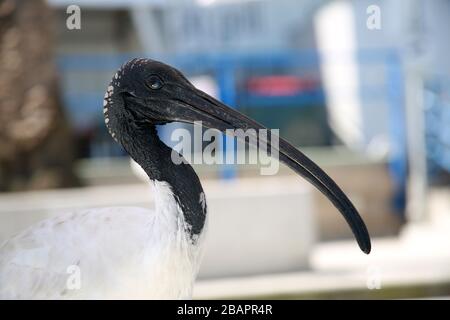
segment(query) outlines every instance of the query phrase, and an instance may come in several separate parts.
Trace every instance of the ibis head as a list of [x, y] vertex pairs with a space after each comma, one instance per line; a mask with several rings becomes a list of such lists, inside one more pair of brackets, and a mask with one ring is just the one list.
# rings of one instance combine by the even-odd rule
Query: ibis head
[[[151, 126], [173, 122], [181, 122], [188, 123], [201, 122], [203, 126], [220, 130], [225, 133], [227, 129], [252, 129], [256, 132], [265, 127], [193, 86], [180, 71], [166, 64], [148, 59], [134, 59], [124, 64], [115, 75], [112, 80], [105, 97], [104, 107], [105, 121], [110, 133], [122, 145], [127, 144], [126, 135], [122, 132], [134, 126]], [[357, 210], [345, 194], [331, 178], [316, 164], [284, 139], [280, 138], [277, 146], [271, 146], [279, 149], [279, 157], [281, 161], [312, 184], [326, 196], [341, 213], [351, 228], [362, 251], [366, 253], [370, 253], [371, 247], [370, 238], [366, 227]], [[258, 143], [260, 137], [249, 139], [246, 143]], [[270, 141], [266, 141], [271, 148]]]

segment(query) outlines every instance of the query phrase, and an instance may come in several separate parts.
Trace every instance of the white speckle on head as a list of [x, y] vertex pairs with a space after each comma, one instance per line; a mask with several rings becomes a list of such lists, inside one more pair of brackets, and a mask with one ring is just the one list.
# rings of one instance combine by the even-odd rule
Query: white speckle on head
[[199, 201], [202, 207], [203, 211], [205, 211], [206, 205], [206, 198], [204, 192], [201, 192], [200, 194]]
[[107, 105], [107, 101], [105, 98], [103, 101], [103, 106], [105, 107]]
[[109, 95], [107, 91], [104, 96], [105, 99], [108, 98]]
[[110, 94], [110, 96], [113, 92], [113, 88], [114, 90], [113, 86], [110, 85], [109, 87], [108, 85], [107, 92], [111, 93]]
[[108, 124], [109, 122], [109, 118], [105, 118], [105, 123]]
[[104, 114], [108, 112], [108, 109], [106, 108], [104, 108], [103, 111]]
[[118, 73], [116, 71], [114, 78], [117, 79], [118, 79]]

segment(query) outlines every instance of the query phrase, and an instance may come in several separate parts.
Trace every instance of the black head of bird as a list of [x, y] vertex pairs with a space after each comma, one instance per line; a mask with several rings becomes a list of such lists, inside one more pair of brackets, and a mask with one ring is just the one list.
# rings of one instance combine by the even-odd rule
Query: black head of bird
[[[204, 127], [217, 129], [223, 132], [227, 129], [267, 129], [260, 124], [196, 88], [176, 69], [163, 63], [148, 59], [133, 59], [122, 66], [114, 76], [106, 93], [104, 105], [105, 122], [110, 133], [145, 170], [151, 179], [168, 181], [175, 170], [172, 166], [165, 172], [160, 168], [168, 165], [168, 148], [158, 140], [154, 126], [171, 122], [193, 123], [200, 121]], [[284, 139], [279, 138], [279, 159], [285, 164], [312, 184], [324, 194], [341, 213], [351, 228], [362, 251], [369, 254], [371, 247], [370, 239], [366, 226], [352, 203], [331, 178], [317, 165]], [[192, 201], [193, 194], [185, 195], [190, 186], [174, 179], [168, 182], [175, 187], [174, 194], [181, 199], [179, 205], [186, 206], [186, 210], [198, 203], [198, 198]], [[190, 224], [196, 233], [200, 232], [203, 224], [196, 213], [186, 219], [195, 220]], [[143, 151], [149, 143], [153, 144], [151, 152], [147, 153]], [[191, 174], [192, 179], [197, 179], [196, 174]], [[258, 141], [259, 137], [248, 141]]]

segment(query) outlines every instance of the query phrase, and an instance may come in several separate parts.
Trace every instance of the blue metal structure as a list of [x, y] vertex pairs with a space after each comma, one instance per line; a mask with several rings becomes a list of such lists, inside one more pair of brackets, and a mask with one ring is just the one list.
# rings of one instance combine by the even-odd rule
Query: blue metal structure
[[396, 52], [392, 52], [386, 56], [387, 77], [386, 90], [388, 97], [390, 114], [389, 119], [390, 137], [391, 141], [390, 145], [391, 149], [390, 151], [389, 168], [395, 187], [395, 192], [393, 200], [394, 208], [399, 212], [403, 212], [406, 205], [406, 187], [408, 170], [407, 166], [408, 162], [407, 156], [406, 137], [406, 131], [404, 85], [404, 75], [401, 60]]

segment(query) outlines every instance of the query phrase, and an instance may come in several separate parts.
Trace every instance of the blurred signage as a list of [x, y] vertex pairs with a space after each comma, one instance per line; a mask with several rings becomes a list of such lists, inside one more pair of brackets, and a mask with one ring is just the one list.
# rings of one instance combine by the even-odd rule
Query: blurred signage
[[266, 76], [254, 77], [250, 78], [247, 82], [247, 86], [249, 93], [258, 95], [267, 96], [294, 96], [306, 92], [316, 90], [318, 89], [318, 82], [313, 79], [303, 78], [287, 75], [273, 75], [271, 76]]
[[168, 40], [166, 44], [168, 50], [182, 52], [225, 52], [229, 50], [242, 50], [281, 49], [292, 48], [298, 42], [303, 41], [298, 32], [304, 28], [304, 24], [311, 20], [311, 16], [319, 2], [310, 0], [284, 0], [278, 1], [254, 0], [252, 1], [213, 1], [206, 5], [200, 5], [196, 2], [185, 5], [169, 6], [164, 11], [164, 27], [165, 35]]
[[71, 5], [76, 5], [81, 7], [81, 9], [87, 8], [111, 9], [116, 8], [128, 8], [132, 6], [156, 6], [154, 5], [162, 6], [168, 2], [165, 0], [94, 0], [96, 1], [90, 0], [47, 0], [49, 4], [55, 7], [67, 7]]

